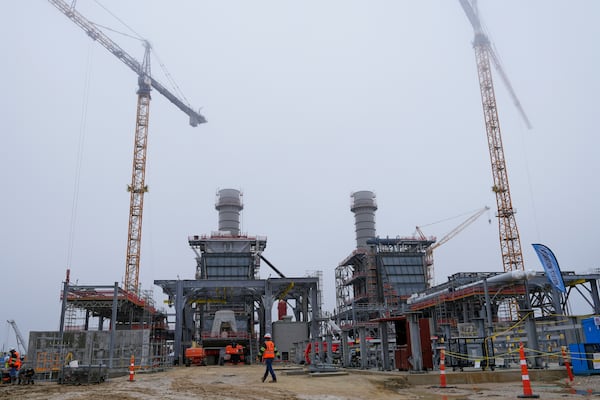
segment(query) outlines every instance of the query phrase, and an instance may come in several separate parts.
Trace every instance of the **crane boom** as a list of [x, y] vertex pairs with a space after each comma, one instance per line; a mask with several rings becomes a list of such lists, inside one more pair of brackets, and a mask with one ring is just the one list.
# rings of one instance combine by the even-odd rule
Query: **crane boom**
[[432, 251], [443, 244], [444, 244], [454, 237], [472, 223], [476, 220], [487, 211], [490, 209], [487, 205], [481, 209], [477, 211], [456, 227], [449, 232], [443, 237], [438, 241], [428, 248], [428, 249]]
[[[490, 58], [494, 58], [489, 39], [481, 28], [481, 24], [474, 8], [468, 0], [459, 0], [474, 29], [474, 39], [473, 44], [475, 55], [487, 137], [494, 183], [492, 189], [495, 194], [497, 206], [497, 215], [499, 223], [499, 236], [504, 272], [524, 270], [523, 258], [519, 233], [512, 204], [505, 158], [501, 135], [499, 119], [492, 76]], [[511, 319], [516, 316], [518, 309], [516, 302], [512, 302], [509, 306], [509, 315]]]
[[[503, 68], [499, 58], [493, 48], [489, 44], [489, 37], [488, 40], [488, 49], [489, 55], [497, 72], [502, 80], [512, 99], [514, 104], [526, 125], [527, 129], [532, 129], [532, 126], [528, 117], [524, 110], [508, 77]], [[464, 11], [472, 26], [476, 36], [481, 35], [487, 38], [482, 26], [475, 4], [471, 4], [468, 0], [459, 0], [460, 3]]]
[[[86, 32], [91, 39], [99, 43], [137, 74], [141, 77], [145, 72], [142, 64], [124, 50], [116, 43], [100, 30], [90, 21], [63, 0], [47, 0], [58, 9], [72, 21]], [[148, 76], [150, 86], [155, 89], [190, 117], [190, 125], [195, 127], [199, 124], [207, 122], [206, 120], [200, 113], [195, 111], [167, 89], [159, 82], [150, 76]]]
[[[477, 211], [449, 232], [438, 241], [426, 249], [425, 260], [427, 268], [427, 278], [428, 286], [430, 287], [434, 286], [434, 277], [433, 254], [433, 250], [444, 244], [454, 237], [476, 220], [487, 211], [490, 209], [486, 206]], [[425, 241], [426, 237], [419, 226], [416, 226], [416, 231], [421, 239]]]
[[15, 321], [16, 320], [7, 320], [7, 324], [8, 322], [12, 327], [15, 333], [17, 341], [17, 347], [22, 347], [23, 351], [21, 355], [23, 355], [27, 353], [27, 345]]
[[136, 295], [139, 295], [139, 272], [144, 194], [147, 190], [145, 183], [145, 175], [148, 131], [150, 96], [151, 89], [154, 88], [190, 117], [190, 123], [193, 127], [206, 122], [204, 117], [183, 102], [152, 77], [150, 73], [150, 45], [146, 40], [145, 44], [144, 61], [141, 63], [131, 56], [87, 19], [63, 0], [48, 0], [52, 4], [77, 25], [83, 29], [93, 40], [98, 42], [137, 74], [139, 88], [137, 92], [138, 96], [131, 185], [127, 186], [130, 193], [130, 210], [129, 217], [125, 275], [123, 284], [125, 290]]

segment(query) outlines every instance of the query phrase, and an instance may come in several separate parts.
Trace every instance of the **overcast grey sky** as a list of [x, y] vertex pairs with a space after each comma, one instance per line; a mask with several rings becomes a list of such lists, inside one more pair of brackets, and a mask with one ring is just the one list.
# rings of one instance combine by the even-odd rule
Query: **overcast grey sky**
[[[378, 195], [377, 232], [381, 237], [412, 236], [416, 227], [490, 206], [492, 210], [434, 252], [436, 281], [440, 283], [457, 271], [502, 271], [491, 171], [472, 44], [473, 31], [457, 0], [198, 1], [104, 0], [100, 2], [152, 44], [159, 57], [152, 60], [153, 75], [167, 85], [159, 64], [161, 60], [195, 108], [201, 107], [208, 123], [192, 129], [186, 115], [155, 91], [151, 105], [146, 184], [150, 189], [145, 198], [140, 276], [144, 289], [154, 289], [157, 300], [163, 301], [154, 279], [193, 279], [196, 264], [186, 236], [217, 230], [216, 189], [235, 187], [244, 192], [243, 232], [268, 236], [265, 256], [287, 276], [303, 276], [306, 271], [323, 270], [325, 310], [335, 308], [334, 268], [355, 248], [353, 216], [349, 209], [351, 191], [372, 190]], [[0, 198], [0, 232], [3, 293], [2, 321], [15, 318], [23, 332], [58, 329], [60, 313], [59, 291], [68, 265], [72, 280], [87, 285], [120, 283], [124, 276], [132, 158], [137, 86], [136, 75], [45, 0], [3, 2], [0, 31], [3, 41], [0, 166], [3, 194]], [[481, 14], [534, 129], [527, 130], [496, 74], [495, 84], [508, 172], [527, 269], [542, 270], [530, 243], [541, 242], [553, 249], [564, 271], [586, 272], [600, 267], [595, 249], [600, 237], [598, 131], [600, 80], [600, 2], [593, 0], [479, 0]], [[120, 31], [127, 30], [92, 0], [79, 0], [77, 7], [89, 20]], [[106, 31], [116, 42], [141, 61], [144, 51], [139, 41]], [[424, 227], [425, 233], [440, 238], [464, 220], [467, 216]], [[16, 343], [8, 329], [2, 331], [2, 345]], [[83, 143], [79, 171], [77, 157], [79, 143]], [[78, 206], [74, 221], [71, 217], [75, 198]], [[73, 194], [79, 172], [78, 196]], [[265, 264], [262, 275], [271, 273]]]

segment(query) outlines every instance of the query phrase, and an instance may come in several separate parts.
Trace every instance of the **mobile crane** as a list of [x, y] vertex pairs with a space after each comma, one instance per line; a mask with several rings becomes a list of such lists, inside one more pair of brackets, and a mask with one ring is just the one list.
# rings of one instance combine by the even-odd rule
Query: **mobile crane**
[[16, 320], [7, 320], [7, 323], [10, 324], [14, 331], [16, 336], [17, 342], [17, 346], [21, 352], [20, 354], [23, 356], [26, 355], [28, 347], [15, 321]]
[[139, 88], [137, 92], [138, 97], [133, 160], [132, 181], [128, 188], [130, 195], [130, 206], [126, 260], [126, 268], [123, 286], [125, 290], [139, 297], [139, 273], [143, 207], [144, 194], [147, 190], [145, 183], [145, 177], [148, 127], [149, 117], [150, 93], [153, 88], [165, 97], [181, 110], [189, 116], [191, 126], [195, 127], [199, 124], [207, 122], [205, 118], [173, 94], [150, 75], [150, 44], [144, 40], [145, 50], [142, 64], [131, 56], [91, 22], [75, 9], [74, 4], [70, 5], [62, 0], [48, 0], [53, 5], [73, 22], [85, 31], [91, 39], [98, 42], [137, 74]]
[[[433, 251], [450, 240], [476, 220], [490, 208], [485, 206], [474, 213], [445, 235], [438, 241], [426, 249], [425, 258], [428, 287], [433, 287], [435, 283], [433, 259]], [[420, 226], [416, 226], [416, 231], [422, 241], [427, 239]]]

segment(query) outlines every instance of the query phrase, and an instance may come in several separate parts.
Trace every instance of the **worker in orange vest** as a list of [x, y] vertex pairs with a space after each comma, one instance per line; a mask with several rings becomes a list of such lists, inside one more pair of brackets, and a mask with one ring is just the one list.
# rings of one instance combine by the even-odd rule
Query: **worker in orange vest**
[[228, 354], [231, 362], [234, 364], [238, 364], [241, 360], [241, 356], [243, 355], [243, 350], [244, 352], [243, 346], [235, 342], [232, 342], [231, 345], [227, 345], [226, 348], [226, 354]]
[[241, 361], [243, 356], [244, 356], [244, 348], [241, 344], [237, 343], [235, 345], [236, 357], [237, 355], [237, 361], [239, 362]]
[[21, 360], [19, 354], [15, 349], [11, 349], [8, 363], [8, 367], [10, 368], [9, 374], [11, 382], [11, 383], [16, 384], [18, 379], [18, 375], [21, 365]]
[[272, 379], [270, 382], [277, 382], [277, 378], [272, 366], [272, 363], [275, 357], [280, 355], [274, 343], [271, 338], [271, 334], [267, 332], [264, 336], [265, 340], [259, 351], [259, 356], [262, 358], [266, 365], [266, 369], [264, 374], [262, 378], [263, 383], [270, 372]]

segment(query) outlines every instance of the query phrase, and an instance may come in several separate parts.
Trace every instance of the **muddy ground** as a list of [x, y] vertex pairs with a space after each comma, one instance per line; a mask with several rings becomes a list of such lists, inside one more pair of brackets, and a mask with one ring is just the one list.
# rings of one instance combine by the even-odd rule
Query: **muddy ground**
[[[353, 371], [336, 375], [311, 375], [298, 368], [277, 368], [278, 383], [260, 382], [264, 367], [261, 365], [247, 365], [227, 366], [181, 367], [155, 373], [136, 373], [134, 382], [130, 382], [128, 376], [113, 378], [103, 384], [63, 385], [47, 382], [37, 382], [33, 385], [0, 385], [0, 399], [65, 400], [131, 400], [164, 399], [168, 400], [197, 399], [228, 400], [269, 400], [274, 399], [307, 400], [354, 400], [365, 399], [400, 400], [407, 399], [440, 400], [515, 399], [524, 394], [521, 382], [498, 384], [467, 384], [444, 388], [440, 388], [437, 373], [432, 373], [432, 384], [427, 386], [411, 386], [407, 384], [406, 375], [398, 372], [372, 373]], [[566, 381], [531, 383], [533, 393], [543, 399], [588, 398], [600, 398], [600, 375], [589, 377], [578, 377], [569, 385]]]

